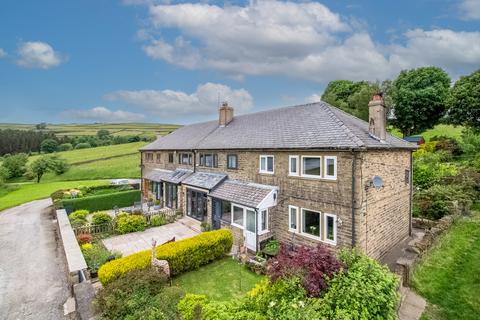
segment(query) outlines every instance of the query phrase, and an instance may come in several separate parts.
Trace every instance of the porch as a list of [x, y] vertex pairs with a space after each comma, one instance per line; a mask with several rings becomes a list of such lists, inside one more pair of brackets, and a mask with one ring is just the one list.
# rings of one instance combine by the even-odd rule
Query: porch
[[272, 233], [270, 220], [269, 210], [277, 205], [278, 187], [230, 179], [226, 174], [205, 172], [192, 172], [186, 173], [183, 169], [179, 172], [156, 169], [144, 175], [144, 190], [149, 198], [154, 196], [158, 204], [171, 208], [181, 209], [187, 222], [200, 224], [207, 229], [219, 229], [223, 227], [231, 229], [234, 234], [234, 241], [236, 245], [246, 246], [250, 251], [257, 252], [260, 248], [260, 243], [271, 237]]

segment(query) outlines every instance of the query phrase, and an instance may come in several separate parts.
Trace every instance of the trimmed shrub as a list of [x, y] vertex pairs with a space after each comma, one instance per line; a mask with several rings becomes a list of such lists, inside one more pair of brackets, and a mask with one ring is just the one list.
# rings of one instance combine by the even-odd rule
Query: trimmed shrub
[[74, 209], [72, 210], [84, 209], [88, 210], [92, 212], [97, 211], [113, 209], [115, 206], [120, 207], [125, 207], [133, 205], [133, 203], [140, 200], [140, 190], [130, 190], [126, 191], [102, 195], [91, 196], [79, 198], [69, 199], [63, 199], [63, 207], [70, 207]]
[[150, 225], [154, 227], [161, 226], [165, 224], [166, 224], [166, 220], [164, 216], [162, 215], [156, 215], [152, 217], [151, 217], [150, 221]]
[[[214, 231], [206, 232], [191, 238], [165, 244], [156, 248], [157, 259], [167, 260], [169, 263], [171, 274], [175, 275], [195, 269], [214, 260], [221, 258], [230, 251], [233, 241], [233, 237], [231, 231], [224, 229]], [[109, 262], [104, 265], [99, 269], [98, 276], [101, 283], [105, 285], [122, 275], [132, 270], [139, 269], [144, 269], [150, 265], [151, 253], [150, 249], [120, 259]]]
[[78, 219], [82, 219], [86, 220], [87, 215], [88, 217], [89, 211], [87, 210], [76, 210], [69, 215], [69, 219], [73, 220]]
[[127, 216], [122, 216], [118, 218], [117, 217], [116, 226], [116, 231], [122, 234], [145, 230], [147, 225], [145, 217], [140, 215], [125, 215]]
[[112, 217], [106, 212], [98, 211], [100, 212], [97, 212], [93, 213], [92, 220], [92, 224], [96, 225], [109, 223], [112, 222]]
[[320, 245], [315, 248], [305, 247], [300, 247], [294, 250], [288, 250], [286, 246], [282, 246], [278, 255], [274, 258], [270, 260], [267, 269], [267, 273], [272, 281], [283, 279], [294, 276], [300, 276], [302, 280], [303, 285], [309, 296], [319, 296], [327, 287], [327, 280], [340, 270], [342, 265], [331, 251]]
[[95, 304], [99, 312], [99, 319], [132, 319], [179, 320], [176, 310], [176, 306], [184, 294], [181, 288], [167, 286], [167, 279], [160, 277], [158, 273], [150, 268], [142, 270], [133, 270], [99, 290], [96, 296]]
[[86, 233], [84, 234], [80, 234], [77, 238], [78, 241], [80, 245], [86, 244], [87, 243], [91, 243], [93, 240], [93, 238], [91, 234]]

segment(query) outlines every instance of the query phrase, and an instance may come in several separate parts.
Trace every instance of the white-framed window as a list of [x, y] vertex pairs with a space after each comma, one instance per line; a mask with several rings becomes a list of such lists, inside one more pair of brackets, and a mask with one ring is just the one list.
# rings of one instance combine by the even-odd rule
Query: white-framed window
[[336, 215], [328, 213], [324, 213], [324, 241], [331, 244], [336, 245], [337, 237], [337, 222]]
[[260, 158], [260, 164], [259, 168], [260, 168], [259, 172], [262, 173], [274, 174], [274, 156], [272, 155], [261, 155]]
[[299, 220], [298, 211], [298, 207], [289, 205], [288, 210], [289, 208], [289, 231], [297, 233], [298, 231], [298, 218]]
[[301, 211], [302, 224], [301, 229], [301, 234], [318, 239], [320, 239], [322, 230], [321, 229], [321, 212], [316, 211], [308, 209], [302, 208]]
[[299, 176], [299, 156], [294, 155], [290, 155], [289, 158], [289, 176]]
[[236, 205], [232, 204], [232, 225], [233, 225], [242, 229], [244, 228], [244, 208]]
[[325, 170], [324, 174], [324, 178], [327, 179], [336, 180], [337, 176], [337, 157], [335, 156], [325, 156], [324, 159], [324, 170]]
[[302, 175], [303, 177], [316, 178], [321, 178], [322, 166], [321, 156], [302, 156]]
[[265, 233], [268, 232], [268, 209], [264, 209], [260, 211], [259, 220], [259, 234]]

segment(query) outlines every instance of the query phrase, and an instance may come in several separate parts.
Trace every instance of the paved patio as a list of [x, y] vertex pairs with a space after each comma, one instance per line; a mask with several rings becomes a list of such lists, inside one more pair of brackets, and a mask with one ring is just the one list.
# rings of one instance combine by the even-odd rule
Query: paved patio
[[151, 249], [152, 238], [156, 239], [158, 245], [170, 240], [175, 236], [175, 240], [179, 240], [192, 237], [198, 234], [199, 232], [189, 227], [181, 222], [182, 219], [173, 223], [158, 227], [148, 229], [142, 232], [138, 232], [121, 235], [102, 240], [103, 243], [107, 249], [121, 252], [123, 256], [126, 256], [141, 251]]

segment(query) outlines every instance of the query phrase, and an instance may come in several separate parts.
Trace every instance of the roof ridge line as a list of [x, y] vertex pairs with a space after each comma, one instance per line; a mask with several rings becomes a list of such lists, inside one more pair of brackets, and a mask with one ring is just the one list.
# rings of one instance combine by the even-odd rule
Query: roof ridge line
[[319, 104], [327, 108], [325, 108], [327, 113], [334, 119], [334, 121], [340, 124], [340, 128], [342, 128], [346, 133], [358, 147], [362, 147], [366, 144], [355, 134], [351, 131], [348, 127], [332, 110], [332, 108], [336, 108], [335, 109], [343, 112], [342, 110], [331, 105], [323, 101], [322, 100]]

